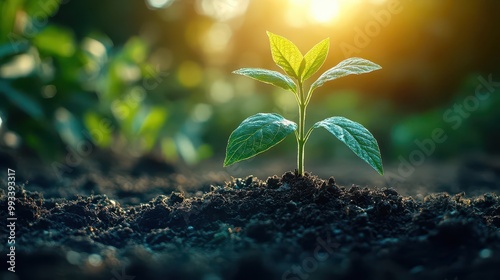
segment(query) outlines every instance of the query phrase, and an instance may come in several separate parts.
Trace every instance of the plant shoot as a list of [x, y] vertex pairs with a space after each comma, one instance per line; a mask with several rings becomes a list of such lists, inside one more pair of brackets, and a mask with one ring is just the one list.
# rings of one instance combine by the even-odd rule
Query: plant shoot
[[313, 130], [320, 127], [324, 128], [347, 146], [359, 157], [375, 169], [379, 174], [383, 175], [383, 169], [380, 151], [377, 141], [369, 131], [360, 124], [340, 116], [331, 117], [318, 122], [306, 130], [306, 110], [314, 91], [325, 83], [348, 75], [368, 73], [382, 68], [369, 60], [354, 57], [346, 59], [322, 74], [306, 90], [303, 83], [317, 72], [325, 62], [329, 49], [329, 38], [322, 40], [303, 56], [295, 44], [283, 37], [267, 32], [269, 38], [272, 57], [274, 61], [285, 73], [259, 68], [243, 68], [232, 72], [241, 75], [291, 91], [294, 95], [298, 105], [299, 115], [298, 124], [274, 113], [259, 113], [244, 120], [230, 135], [226, 151], [224, 166], [228, 166], [266, 151], [284, 140], [289, 134], [294, 133], [297, 141], [297, 171], [300, 176], [304, 175], [304, 151], [305, 145]]

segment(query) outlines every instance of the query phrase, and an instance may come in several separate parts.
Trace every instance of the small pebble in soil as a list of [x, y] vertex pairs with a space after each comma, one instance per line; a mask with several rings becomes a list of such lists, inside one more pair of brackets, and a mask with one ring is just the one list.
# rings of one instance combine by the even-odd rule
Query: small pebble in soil
[[298, 206], [297, 208], [297, 203], [293, 201], [289, 201], [286, 205], [286, 206], [289, 211], [293, 211], [297, 210]]
[[381, 245], [393, 245], [398, 243], [399, 241], [399, 239], [397, 238], [384, 238], [386, 239], [382, 239], [380, 242]]
[[333, 176], [329, 178], [328, 181], [328, 186], [330, 186], [330, 187], [335, 185], [336, 183], [336, 181], [334, 177]]
[[364, 213], [361, 213], [354, 218], [354, 222], [361, 225], [361, 224], [365, 224], [367, 223], [369, 219], [368, 218], [368, 214], [366, 212], [362, 212]]
[[286, 172], [282, 177], [282, 181], [284, 182], [288, 182], [292, 181], [295, 177], [295, 175], [291, 172]]
[[177, 203], [179, 203], [183, 202], [185, 198], [183, 193], [173, 192], [172, 193], [170, 197], [170, 203], [173, 205]]
[[365, 213], [365, 210], [362, 208], [356, 205], [349, 205], [346, 209], [346, 214], [349, 216], [357, 216], [363, 213]]
[[419, 265], [414, 267], [410, 270], [411, 275], [412, 274], [417, 274], [421, 272], [425, 269], [423, 266]]
[[393, 195], [397, 196], [398, 195], [397, 191], [396, 191], [393, 189], [387, 189], [383, 190], [384, 194], [388, 196]]
[[245, 185], [246, 187], [250, 187], [252, 184], [254, 177], [255, 176], [252, 175], [248, 176], [245, 180]]
[[492, 250], [490, 249], [487, 248], [483, 249], [479, 252], [479, 256], [480, 258], [485, 259], [490, 258], [492, 255]]
[[71, 250], [66, 253], [66, 258], [69, 263], [75, 265], [79, 265], [81, 261], [81, 254], [77, 252]]
[[271, 177], [269, 177], [267, 178], [266, 183], [268, 187], [268, 188], [272, 189], [276, 189], [280, 187], [281, 185], [280, 181], [281, 181], [279, 177], [275, 175]]
[[332, 233], [335, 235], [339, 235], [342, 234], [343, 231], [340, 229], [332, 229]]
[[100, 255], [96, 254], [92, 254], [88, 256], [87, 261], [91, 266], [97, 267], [101, 265], [102, 263], [102, 257]]
[[274, 237], [274, 233], [273, 229], [272, 221], [268, 220], [266, 221], [254, 221], [248, 224], [246, 230], [247, 236], [257, 241], [258, 242], [266, 242], [270, 240]]
[[356, 184], [352, 184], [350, 189], [348, 191], [349, 193], [353, 193], [360, 190], [361, 189], [360, 187], [355, 185]]

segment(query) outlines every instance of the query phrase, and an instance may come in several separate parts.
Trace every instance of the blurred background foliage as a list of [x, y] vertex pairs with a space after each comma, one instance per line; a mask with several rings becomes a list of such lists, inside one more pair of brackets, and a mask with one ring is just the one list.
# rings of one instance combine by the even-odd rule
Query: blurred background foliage
[[[342, 115], [364, 124], [376, 136], [387, 161], [416, 150], [415, 140], [430, 138], [433, 130], [439, 128], [445, 130], [448, 140], [436, 149], [435, 157], [452, 157], [468, 151], [500, 152], [499, 140], [500, 38], [497, 33], [500, 27], [500, 0], [419, 0], [189, 0], [87, 0], [0, 0], [0, 146], [25, 154], [36, 155], [47, 160], [55, 160], [73, 152], [84, 154], [96, 148], [134, 157], [149, 154], [167, 161], [194, 164], [206, 159], [223, 157], [229, 133], [245, 118], [258, 112], [277, 112], [290, 119], [297, 119], [297, 107], [290, 93], [230, 73], [240, 67], [256, 67], [277, 70], [272, 60], [265, 31], [268, 30], [291, 39], [304, 52], [322, 39], [331, 37], [330, 53], [322, 71], [351, 56], [364, 57], [383, 66], [383, 70], [366, 75], [346, 78], [327, 84], [316, 92], [310, 106], [308, 118], [311, 123], [333, 115]], [[308, 159], [324, 159], [340, 155], [351, 157], [350, 151], [336, 144], [326, 132], [316, 132], [308, 146]], [[271, 157], [285, 153], [295, 154], [295, 140], [290, 138], [266, 155]], [[460, 127], [454, 128], [450, 117], [459, 115], [459, 111], [444, 116], [461, 104], [469, 115], [461, 115]], [[484, 100], [474, 99], [479, 84], [490, 93]]]

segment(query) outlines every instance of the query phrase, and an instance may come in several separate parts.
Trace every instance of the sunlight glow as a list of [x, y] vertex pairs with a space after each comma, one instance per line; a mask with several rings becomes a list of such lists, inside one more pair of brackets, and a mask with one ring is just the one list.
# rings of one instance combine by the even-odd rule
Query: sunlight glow
[[22, 54], [16, 56], [9, 62], [4, 64], [0, 69], [0, 77], [5, 78], [14, 78], [23, 77], [28, 75], [34, 71], [36, 65], [35, 58], [30, 54]]
[[197, 86], [202, 82], [203, 78], [203, 71], [200, 65], [193, 61], [188, 60], [182, 62], [179, 66], [177, 72], [177, 76], [178, 80], [184, 87], [189, 88], [193, 88]]
[[233, 34], [232, 30], [228, 24], [218, 22], [212, 25], [205, 34], [205, 36], [201, 36], [201, 43], [204, 50], [205, 51], [210, 54], [227, 51], [229, 42]]
[[174, 1], [175, 0], [147, 0], [147, 2], [148, 6], [152, 9], [158, 9], [165, 8], [171, 5]]
[[4, 134], [4, 142], [7, 146], [11, 148], [16, 148], [20, 146], [21, 140], [19, 136], [13, 132], [9, 131]]
[[340, 5], [339, 0], [311, 0], [309, 13], [312, 19], [318, 22], [323, 23], [329, 22], [336, 18], [340, 13]]
[[243, 15], [246, 11], [249, 4], [249, 0], [196, 0], [196, 9], [199, 14], [205, 15], [209, 16], [218, 21], [226, 21], [237, 17]]
[[82, 44], [82, 48], [84, 49], [97, 58], [105, 58], [106, 52], [106, 48], [103, 43], [102, 43], [95, 39], [88, 37], [83, 40]]
[[210, 88], [210, 96], [212, 100], [218, 103], [225, 103], [233, 99], [234, 95], [234, 90], [233, 86], [229, 83], [221, 79], [214, 82], [213, 82]]
[[353, 0], [287, 0], [288, 10], [286, 13], [286, 19], [288, 23], [294, 26], [303, 26], [307, 22], [312, 23], [327, 24], [339, 19], [342, 14], [349, 10], [348, 8], [358, 2]]
[[202, 123], [208, 121], [211, 117], [213, 113], [213, 110], [211, 105], [202, 103], [197, 103], [199, 104], [195, 105], [191, 113], [191, 117], [193, 121], [200, 123]]

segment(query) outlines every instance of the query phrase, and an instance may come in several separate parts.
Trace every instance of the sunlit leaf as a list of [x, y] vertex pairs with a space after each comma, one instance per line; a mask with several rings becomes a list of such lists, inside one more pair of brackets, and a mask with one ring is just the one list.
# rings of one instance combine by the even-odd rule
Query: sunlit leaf
[[5, 42], [13, 43], [10, 40], [12, 36], [10, 35], [14, 34], [14, 26], [16, 22], [16, 18], [18, 11], [23, 5], [23, 1], [19, 0], [10, 0], [8, 1], [0, 1], [0, 43], [7, 43]]
[[158, 106], [149, 109], [146, 116], [142, 120], [142, 125], [140, 129], [139, 134], [143, 140], [143, 148], [146, 150], [151, 150], [158, 139], [159, 134], [160, 130], [167, 120], [168, 116], [168, 112], [165, 108]]
[[329, 38], [323, 40], [319, 43], [314, 46], [310, 51], [308, 51], [304, 57], [304, 68], [302, 72], [302, 81], [306, 80], [319, 70], [325, 61], [328, 54], [330, 41]]
[[166, 121], [168, 116], [168, 113], [166, 109], [158, 106], [151, 108], [144, 122], [140, 132], [141, 133], [148, 131], [155, 131], [159, 129]]
[[108, 147], [112, 142], [112, 135], [111, 122], [106, 118], [100, 115], [95, 112], [89, 112], [84, 115], [84, 124], [87, 130], [85, 133], [87, 138], [89, 138], [95, 144], [100, 147]]
[[274, 62], [281, 68], [290, 76], [299, 79], [300, 75], [300, 68], [303, 58], [303, 56], [295, 44], [285, 38], [267, 31], [270, 42], [271, 51]]
[[233, 73], [246, 76], [265, 83], [270, 84], [277, 86], [286, 90], [290, 90], [296, 93], [296, 86], [292, 79], [278, 72], [265, 69], [253, 68], [243, 68], [233, 72]]
[[139, 64], [139, 63], [143, 63], [147, 57], [148, 49], [147, 45], [145, 41], [137, 37], [131, 37], [126, 43], [123, 49], [123, 54], [125, 58], [130, 61]]
[[314, 128], [323, 127], [351, 149], [355, 154], [375, 169], [379, 174], [383, 175], [383, 168], [381, 156], [377, 141], [369, 131], [359, 123], [352, 121], [343, 117], [331, 117], [319, 122], [314, 125]]
[[324, 73], [311, 85], [311, 89], [313, 90], [318, 87], [322, 86], [325, 82], [340, 78], [348, 75], [355, 74], [361, 74], [370, 72], [381, 69], [381, 66], [370, 61], [365, 59], [359, 58], [353, 57], [355, 58], [349, 58], [339, 63], [339, 64], [328, 70]]
[[263, 113], [259, 113], [246, 119], [239, 125], [237, 129], [232, 132], [229, 139], [224, 162], [224, 167], [232, 164], [252, 157], [265, 151], [278, 144], [297, 129], [297, 125], [293, 122], [288, 120], [277, 114]]
[[25, 9], [28, 15], [29, 16], [39, 21], [44, 20], [54, 15], [59, 9], [59, 7], [63, 0], [49, 0], [51, 1], [43, 0], [25, 0]]
[[38, 47], [40, 51], [45, 53], [49, 55], [54, 55], [62, 57], [71, 57], [74, 53], [76, 48], [74, 40], [73, 35], [71, 31], [58, 27], [52, 26], [48, 26], [39, 33], [33, 40], [34, 45]]

